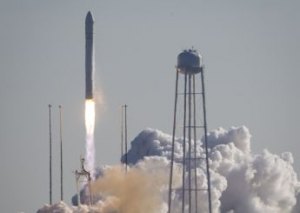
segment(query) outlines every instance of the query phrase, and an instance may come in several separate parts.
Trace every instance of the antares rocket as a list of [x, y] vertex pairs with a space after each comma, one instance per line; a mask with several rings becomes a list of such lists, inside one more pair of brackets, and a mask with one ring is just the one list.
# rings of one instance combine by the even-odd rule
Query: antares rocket
[[85, 21], [85, 38], [86, 44], [85, 63], [85, 71], [86, 85], [85, 98], [88, 99], [93, 99], [93, 85], [94, 65], [94, 56], [93, 37], [93, 27], [94, 21], [91, 13], [90, 10], [87, 14]]

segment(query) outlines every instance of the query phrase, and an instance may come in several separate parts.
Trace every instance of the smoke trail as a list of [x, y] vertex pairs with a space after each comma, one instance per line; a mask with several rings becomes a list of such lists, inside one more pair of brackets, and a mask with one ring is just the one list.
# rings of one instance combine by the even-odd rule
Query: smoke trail
[[91, 173], [91, 177], [94, 179], [95, 156], [94, 134], [95, 120], [95, 104], [94, 100], [90, 99], [87, 99], [85, 103], [85, 117], [86, 137], [86, 166], [87, 170]]

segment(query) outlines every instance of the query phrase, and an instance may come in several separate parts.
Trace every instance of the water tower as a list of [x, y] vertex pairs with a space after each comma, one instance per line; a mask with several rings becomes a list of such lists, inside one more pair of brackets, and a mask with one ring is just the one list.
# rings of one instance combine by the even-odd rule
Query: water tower
[[[176, 74], [175, 99], [174, 110], [174, 116], [172, 140], [172, 149], [170, 171], [168, 207], [169, 208], [168, 213], [178, 212], [185, 213], [200, 213], [200, 205], [204, 205], [203, 203], [199, 203], [198, 197], [201, 191], [207, 191], [207, 212], [212, 213], [211, 193], [207, 139], [207, 128], [206, 117], [205, 96], [204, 71], [201, 57], [196, 50], [192, 49], [185, 50], [179, 54], [177, 59]], [[181, 179], [182, 183], [180, 188], [174, 186], [174, 163], [181, 165]], [[174, 157], [175, 143], [176, 137], [182, 137], [182, 145], [183, 153], [180, 159]], [[207, 181], [206, 187], [200, 186], [197, 176], [197, 170], [202, 169], [206, 173]], [[179, 194], [181, 210], [174, 208], [174, 202], [178, 202], [178, 200], [174, 201], [172, 197], [174, 193]], [[202, 147], [200, 143], [195, 142], [202, 138], [203, 143]], [[196, 151], [202, 149], [202, 154]]]

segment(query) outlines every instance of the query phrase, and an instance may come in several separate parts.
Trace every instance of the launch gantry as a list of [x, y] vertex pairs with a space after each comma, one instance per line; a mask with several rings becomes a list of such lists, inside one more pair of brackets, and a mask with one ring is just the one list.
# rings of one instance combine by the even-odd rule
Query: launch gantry
[[83, 158], [81, 158], [81, 171], [76, 170], [75, 173], [76, 182], [77, 190], [77, 201], [78, 207], [81, 204], [80, 199], [80, 195], [79, 188], [80, 178], [82, 177], [86, 179], [87, 181], [88, 188], [89, 192], [88, 191], [89, 195], [88, 197], [89, 199], [89, 205], [92, 205], [93, 197], [92, 198], [91, 181], [91, 176], [90, 172], [87, 171], [84, 167], [84, 163], [85, 159]]

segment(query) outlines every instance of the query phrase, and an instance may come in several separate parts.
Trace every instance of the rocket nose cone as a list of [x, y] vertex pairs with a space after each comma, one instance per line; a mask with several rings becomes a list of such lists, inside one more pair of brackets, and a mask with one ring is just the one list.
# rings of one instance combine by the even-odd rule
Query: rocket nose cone
[[89, 11], [87, 14], [86, 19], [86, 23], [94, 23], [94, 20], [91, 12]]

